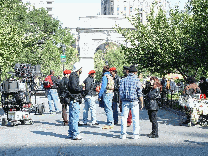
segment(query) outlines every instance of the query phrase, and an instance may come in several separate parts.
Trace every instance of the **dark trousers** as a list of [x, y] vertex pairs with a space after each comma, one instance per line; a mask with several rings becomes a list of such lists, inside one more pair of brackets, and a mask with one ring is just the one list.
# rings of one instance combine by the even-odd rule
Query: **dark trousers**
[[67, 104], [62, 104], [62, 117], [64, 122], [67, 123], [68, 123], [67, 115], [66, 110], [67, 112]]
[[157, 115], [157, 110], [148, 110], [148, 113], [150, 121], [152, 124], [152, 134], [154, 135], [158, 135], [158, 130]]

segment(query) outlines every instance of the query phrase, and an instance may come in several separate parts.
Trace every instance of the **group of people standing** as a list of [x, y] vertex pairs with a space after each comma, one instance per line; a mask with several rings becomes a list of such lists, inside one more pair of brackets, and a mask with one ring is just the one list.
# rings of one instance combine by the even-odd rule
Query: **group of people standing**
[[[137, 75], [138, 71], [134, 65], [129, 66], [131, 67], [123, 66], [124, 77], [120, 78], [117, 74], [117, 71], [115, 67], [104, 66], [103, 70], [103, 74], [101, 82], [99, 86], [95, 83], [95, 71], [93, 70], [89, 71], [88, 76], [81, 84], [79, 81], [79, 77], [82, 72], [82, 65], [78, 62], [74, 64], [72, 73], [70, 70], [65, 70], [63, 79], [59, 81], [55, 77], [53, 71], [50, 71], [50, 75], [52, 76], [53, 86], [57, 85], [60, 101], [62, 105], [62, 116], [64, 121], [64, 125], [69, 125], [68, 136], [74, 140], [81, 140], [82, 138], [79, 133], [78, 127], [80, 123], [79, 124], [80, 105], [82, 102], [82, 98], [84, 98], [83, 123], [87, 126], [88, 116], [88, 110], [91, 109], [91, 125], [99, 125], [96, 119], [96, 105], [95, 101], [98, 95], [98, 101], [104, 105], [104, 110], [107, 117], [107, 121], [106, 125], [101, 128], [104, 129], [113, 129], [114, 125], [118, 125], [118, 106], [122, 112], [121, 115], [121, 139], [126, 139], [126, 132], [127, 128], [131, 125], [133, 119], [133, 138], [138, 140], [139, 136], [139, 132], [140, 128], [139, 123], [139, 110], [144, 107], [144, 96], [146, 97], [145, 103], [148, 110], [149, 118], [152, 124], [152, 132], [148, 136], [151, 138], [158, 138], [158, 132], [157, 115], [158, 105], [156, 99], [160, 94], [161, 85], [156, 77], [150, 77], [150, 86], [146, 95], [142, 94], [142, 85]], [[46, 89], [49, 102], [49, 108], [51, 113], [52, 109], [50, 100], [54, 100], [55, 109], [58, 113], [59, 111], [56, 104], [58, 96], [54, 96], [56, 92], [56, 87]], [[67, 116], [66, 111], [69, 104], [69, 121], [67, 120]]]

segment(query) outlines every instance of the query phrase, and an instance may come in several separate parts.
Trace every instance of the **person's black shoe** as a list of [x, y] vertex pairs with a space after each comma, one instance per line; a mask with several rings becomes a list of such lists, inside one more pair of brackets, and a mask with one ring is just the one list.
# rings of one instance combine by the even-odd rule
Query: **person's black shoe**
[[152, 135], [153, 135], [152, 131], [151, 133], [146, 136], [150, 137]]
[[118, 122], [114, 122], [114, 125], [118, 125]]
[[84, 125], [78, 122], [78, 126], [82, 126]]
[[160, 136], [156, 135], [153, 134], [148, 137], [150, 138], [158, 138]]
[[97, 123], [92, 124], [92, 126], [99, 125], [99, 123], [95, 122]]

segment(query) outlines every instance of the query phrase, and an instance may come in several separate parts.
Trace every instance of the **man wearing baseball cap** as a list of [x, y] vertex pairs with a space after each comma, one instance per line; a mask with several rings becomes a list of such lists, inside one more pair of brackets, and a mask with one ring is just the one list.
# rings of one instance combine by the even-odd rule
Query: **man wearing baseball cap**
[[85, 104], [83, 112], [83, 121], [84, 125], [87, 125], [88, 117], [88, 112], [89, 108], [91, 112], [91, 124], [94, 125], [99, 125], [99, 123], [97, 123], [96, 118], [96, 105], [95, 101], [96, 93], [96, 86], [94, 76], [95, 78], [95, 72], [96, 74], [95, 70], [90, 70], [88, 74], [89, 74], [88, 76], [83, 82], [85, 86], [85, 101], [84, 105]]
[[118, 111], [119, 95], [119, 90], [120, 78], [117, 74], [117, 71], [115, 67], [113, 67], [109, 69], [110, 72], [113, 77], [114, 81], [114, 87], [113, 94], [114, 92], [112, 103], [113, 115], [114, 121], [114, 125], [117, 125], [118, 123]]
[[58, 91], [59, 89], [58, 93], [60, 100], [61, 105], [62, 103], [62, 114], [63, 122], [64, 126], [67, 126], [68, 125], [67, 112], [66, 114], [67, 109], [67, 105], [68, 105], [70, 101], [69, 100], [68, 87], [69, 77], [71, 73], [71, 70], [66, 70], [63, 72], [64, 76], [60, 82], [59, 81]]
[[82, 72], [82, 67], [80, 63], [78, 62], [76, 62], [73, 67], [73, 71], [70, 76], [69, 78], [68, 89], [69, 93], [70, 91], [70, 97], [69, 114], [69, 127], [68, 136], [69, 138], [73, 138], [73, 140], [81, 140], [82, 138], [79, 133], [78, 128], [79, 117], [80, 109], [80, 105], [78, 105], [82, 103], [82, 98], [81, 93], [83, 89], [83, 86], [81, 85], [79, 85], [79, 77]]

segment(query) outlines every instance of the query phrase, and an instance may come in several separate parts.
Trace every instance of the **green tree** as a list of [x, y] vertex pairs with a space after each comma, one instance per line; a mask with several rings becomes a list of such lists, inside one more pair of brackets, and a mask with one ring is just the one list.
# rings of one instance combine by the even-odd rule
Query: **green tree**
[[17, 0], [2, 0], [0, 3], [0, 65], [2, 73], [1, 74], [1, 78], [5, 79], [6, 76], [8, 76], [7, 72], [12, 71], [15, 64], [18, 63], [25, 63], [33, 65], [40, 64], [42, 69], [43, 74], [48, 74], [50, 69], [54, 69], [57, 75], [62, 75], [62, 64], [60, 60], [60, 55], [62, 54], [62, 50], [61, 45], [64, 44], [66, 45], [66, 49], [65, 53], [67, 57], [67, 61], [65, 63], [65, 68], [71, 69], [74, 62], [78, 61], [77, 50], [70, 46], [75, 42], [71, 34], [69, 29], [63, 29], [59, 21], [59, 20], [50, 17], [47, 12], [44, 8], [28, 10], [28, 6]]
[[96, 77], [94, 77], [98, 80], [101, 80], [102, 76], [103, 67], [105, 66], [105, 62], [107, 61], [109, 66], [112, 67], [116, 67], [117, 71], [117, 73], [121, 78], [123, 75], [123, 66], [127, 66], [131, 65], [126, 62], [124, 54], [121, 48], [113, 43], [109, 43], [105, 46], [105, 50], [104, 51], [100, 50], [98, 50], [95, 54], [94, 60], [95, 62]]
[[132, 47], [128, 47], [122, 46], [126, 59], [130, 63], [139, 64], [138, 68], [142, 70], [146, 69], [152, 73], [157, 72], [164, 76], [167, 73], [174, 72], [178, 72], [182, 74], [185, 78], [191, 75], [196, 75], [199, 70], [208, 71], [207, 63], [208, 57], [207, 51], [208, 47], [206, 43], [208, 42], [207, 36], [208, 32], [207, 12], [207, 1], [195, 0], [189, 2], [187, 8], [185, 12], [180, 12], [178, 8], [172, 9], [169, 12], [169, 17], [167, 17], [165, 12], [161, 8], [155, 16], [153, 8], [151, 12], [147, 17], [148, 21], [145, 25], [140, 22], [140, 16], [137, 15], [129, 21], [135, 26], [135, 30], [122, 29], [119, 27], [115, 29], [124, 36], [125, 36], [126, 40], [130, 42]]

